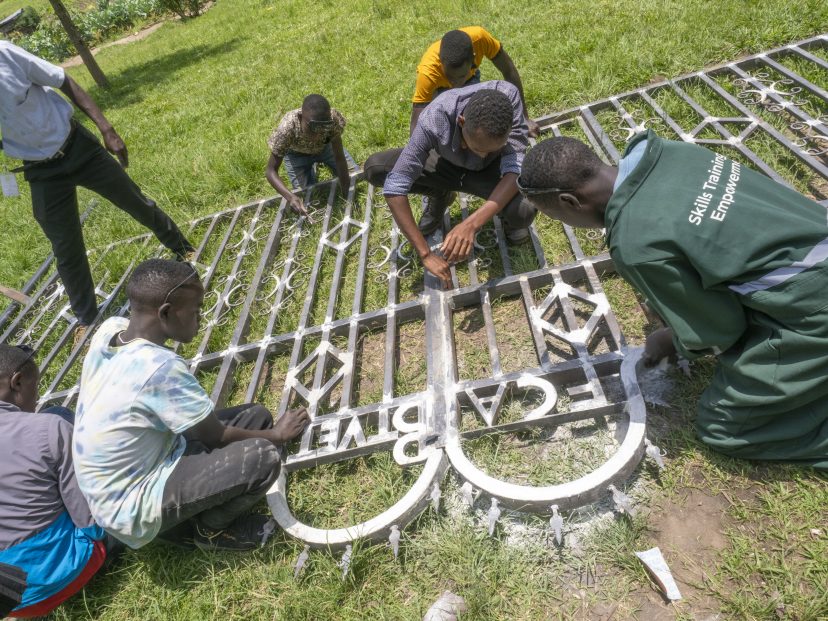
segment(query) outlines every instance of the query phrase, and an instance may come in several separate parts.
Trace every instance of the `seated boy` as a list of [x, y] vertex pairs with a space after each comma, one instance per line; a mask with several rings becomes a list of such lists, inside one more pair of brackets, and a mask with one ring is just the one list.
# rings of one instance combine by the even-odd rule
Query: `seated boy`
[[344, 149], [341, 138], [347, 122], [344, 117], [337, 109], [332, 109], [327, 99], [321, 95], [312, 94], [305, 97], [301, 108], [286, 113], [267, 141], [271, 152], [266, 169], [266, 178], [273, 188], [286, 199], [291, 208], [298, 214], [307, 215], [302, 198], [287, 188], [279, 175], [279, 169], [283, 161], [294, 191], [318, 183], [315, 168], [318, 163], [324, 163], [338, 179], [342, 194], [347, 195], [350, 183], [349, 170], [357, 167], [350, 154]]
[[570, 138], [559, 137], [543, 141], [527, 154], [518, 184], [522, 193], [544, 214], [576, 227], [606, 227], [608, 243], [617, 271], [645, 296], [669, 327], [654, 333], [646, 340], [645, 361], [651, 364], [677, 352], [689, 359], [711, 353], [719, 357], [715, 373], [699, 403], [696, 430], [703, 443], [734, 457], [768, 460], [793, 460], [828, 470], [828, 297], [828, 226], [825, 207], [745, 166], [699, 146], [661, 139], [650, 131], [632, 139], [618, 168], [604, 164], [585, 144]]
[[288, 411], [275, 425], [267, 409], [253, 404], [217, 411], [182, 358], [164, 346], [170, 340], [187, 343], [197, 335], [205, 289], [191, 264], [154, 258], [139, 265], [126, 285], [132, 317], [107, 319], [96, 332], [84, 362], [73, 447], [77, 479], [97, 523], [132, 548], [140, 548], [162, 533], [165, 541], [207, 549], [251, 550], [261, 542], [266, 515], [249, 515], [279, 474], [280, 454], [278, 446], [300, 434], [309, 420], [305, 409]]
[[[507, 242], [521, 244], [530, 241], [529, 227], [536, 214], [535, 209], [518, 194], [516, 181], [528, 143], [527, 128], [519, 93], [515, 85], [502, 81], [490, 81], [451, 90], [443, 94], [426, 109], [406, 147], [378, 152], [369, 157], [364, 166], [366, 179], [375, 186], [381, 186], [395, 221], [418, 254], [424, 266], [447, 287], [451, 284], [449, 263], [464, 259], [471, 253], [476, 233], [496, 214], [502, 214]], [[486, 202], [448, 232], [441, 246], [442, 255], [432, 252], [425, 238], [443, 225], [444, 212], [454, 199], [458, 190], [483, 198]], [[409, 192], [425, 194], [427, 198], [420, 221], [415, 224], [408, 197]]]
[[12, 617], [32, 617], [45, 615], [82, 588], [103, 564], [108, 552], [114, 553], [117, 547], [94, 522], [85, 499], [78, 487], [73, 468], [71, 448], [72, 425], [60, 415], [51, 413], [33, 414], [37, 403], [38, 368], [29, 349], [2, 344], [0, 348], [0, 453], [3, 457], [0, 461], [0, 562], [16, 566], [28, 574], [21, 600], [11, 613]]
[[536, 137], [539, 133], [539, 126], [529, 116], [524, 97], [522, 82], [516, 66], [499, 41], [481, 26], [469, 26], [447, 32], [440, 40], [432, 43], [423, 55], [417, 67], [417, 76], [412, 102], [410, 125], [410, 134], [414, 132], [419, 117], [422, 112], [436, 96], [448, 89], [480, 83], [480, 65], [484, 57], [488, 58], [500, 72], [504, 80], [515, 85], [523, 102], [523, 111], [527, 121], [529, 136]]

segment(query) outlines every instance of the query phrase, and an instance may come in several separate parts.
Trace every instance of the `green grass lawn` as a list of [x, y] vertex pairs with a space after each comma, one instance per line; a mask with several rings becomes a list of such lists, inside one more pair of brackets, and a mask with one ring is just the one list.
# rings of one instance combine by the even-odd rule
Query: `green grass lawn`
[[[96, 99], [129, 146], [132, 177], [176, 219], [183, 221], [273, 194], [263, 177], [268, 132], [284, 111], [299, 106], [305, 93], [322, 92], [348, 117], [345, 145], [360, 163], [375, 150], [403, 144], [406, 137], [415, 66], [424, 48], [449, 28], [481, 23], [499, 37], [521, 71], [531, 114], [538, 116], [828, 30], [828, 3], [812, 0], [633, 1], [508, 3], [484, 0], [404, 2], [400, 0], [319, 1], [220, 0], [203, 17], [168, 23], [145, 40], [104, 50], [96, 57], [113, 85], [107, 92], [96, 89], [82, 66], [69, 71]], [[694, 379], [677, 378], [676, 411], [654, 413], [650, 433], [669, 453], [669, 469], [660, 476], [644, 465], [636, 475], [653, 509], [632, 520], [608, 521], [577, 550], [560, 551], [539, 540], [513, 546], [506, 531], [490, 539], [474, 521], [426, 513], [406, 530], [401, 564], [382, 546], [356, 549], [351, 577], [342, 582], [333, 557], [315, 552], [303, 580], [294, 582], [291, 566], [302, 546], [277, 536], [265, 549], [247, 556], [180, 552], [155, 544], [126, 556], [117, 567], [52, 616], [56, 619], [418, 619], [445, 588], [463, 594], [470, 607], [465, 619], [596, 619], [614, 603], [614, 619], [651, 619], [641, 597], [652, 590], [632, 551], [665, 544], [663, 515], [687, 502], [688, 489], [722, 501], [719, 521], [709, 525], [721, 533], [722, 545], [709, 555], [694, 590], [696, 601], [710, 599], [725, 619], [825, 619], [828, 614], [828, 538], [826, 534], [827, 479], [785, 466], [751, 465], [719, 457], [699, 445], [692, 433], [693, 405], [710, 371], [710, 364], [695, 365]], [[48, 253], [48, 244], [32, 218], [27, 186], [21, 180], [21, 198], [0, 200], [0, 283], [20, 287]], [[400, 470], [388, 460], [378, 458], [323, 472], [327, 505], [315, 508], [316, 515], [345, 514], [372, 489], [393, 489]], [[109, 205], [99, 206], [84, 231], [90, 248], [142, 232], [139, 226]], [[665, 609], [675, 619], [698, 618], [689, 603]], [[21, 4], [18, 0], [0, 0], [0, 14]], [[297, 489], [314, 494], [314, 482], [299, 480]], [[581, 579], [586, 568], [600, 577], [591, 585]], [[484, 63], [483, 78], [497, 77], [492, 66]], [[529, 527], [541, 526], [542, 518], [529, 518]], [[313, 508], [313, 496], [303, 496], [303, 505]], [[82, 205], [93, 195], [80, 191]]]
[[[38, 13], [42, 13], [51, 7], [48, 0], [0, 0], [0, 18], [4, 18], [18, 10], [27, 6], [30, 6], [35, 9]], [[72, 7], [74, 3], [66, 2], [67, 8]]]

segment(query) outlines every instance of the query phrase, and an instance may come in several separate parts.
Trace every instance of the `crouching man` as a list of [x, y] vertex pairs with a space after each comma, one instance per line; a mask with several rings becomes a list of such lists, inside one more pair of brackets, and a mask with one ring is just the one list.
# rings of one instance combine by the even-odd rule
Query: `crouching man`
[[301, 434], [309, 419], [305, 409], [289, 411], [274, 424], [270, 412], [260, 405], [244, 405], [217, 411], [183, 359], [165, 346], [166, 341], [190, 342], [198, 332], [205, 289], [191, 264], [154, 258], [137, 266], [127, 285], [131, 313], [130, 319], [112, 318], [103, 323], [93, 339], [83, 367], [73, 450], [78, 481], [97, 523], [132, 548], [139, 548], [160, 535], [167, 542], [206, 549], [243, 551], [254, 549], [261, 542], [266, 516], [249, 514], [278, 476], [280, 464], [279, 446]]

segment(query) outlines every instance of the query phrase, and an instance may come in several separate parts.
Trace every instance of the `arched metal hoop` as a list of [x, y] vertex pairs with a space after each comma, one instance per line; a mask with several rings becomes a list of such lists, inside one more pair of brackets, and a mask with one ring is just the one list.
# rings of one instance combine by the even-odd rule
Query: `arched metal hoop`
[[434, 484], [442, 480], [448, 463], [444, 451], [436, 451], [426, 460], [423, 471], [409, 491], [392, 506], [377, 516], [359, 524], [336, 529], [323, 529], [312, 527], [297, 520], [290, 510], [287, 501], [287, 474], [283, 469], [267, 496], [269, 506], [280, 527], [289, 535], [302, 540], [314, 548], [341, 549], [356, 540], [380, 541], [387, 539], [391, 526], [396, 525], [401, 528], [412, 520], [425, 508], [429, 501], [429, 494]]

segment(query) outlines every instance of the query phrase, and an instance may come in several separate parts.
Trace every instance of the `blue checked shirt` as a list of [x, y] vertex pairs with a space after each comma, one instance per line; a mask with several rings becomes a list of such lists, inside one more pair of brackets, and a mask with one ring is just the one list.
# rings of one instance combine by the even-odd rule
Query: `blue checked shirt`
[[[523, 112], [523, 106], [518, 89], [508, 81], [495, 80], [449, 90], [441, 94], [428, 105], [420, 116], [415, 130], [385, 182], [383, 194], [387, 196], [407, 195], [415, 181], [420, 177], [432, 152], [458, 166], [470, 170], [482, 170], [499, 156], [501, 176], [507, 173], [519, 174], [525, 152], [528, 146], [528, 128]], [[513, 114], [512, 130], [507, 143], [501, 151], [490, 154], [484, 159], [461, 146], [461, 128], [457, 121], [471, 96], [481, 89], [496, 89], [507, 95], [512, 102]]]

